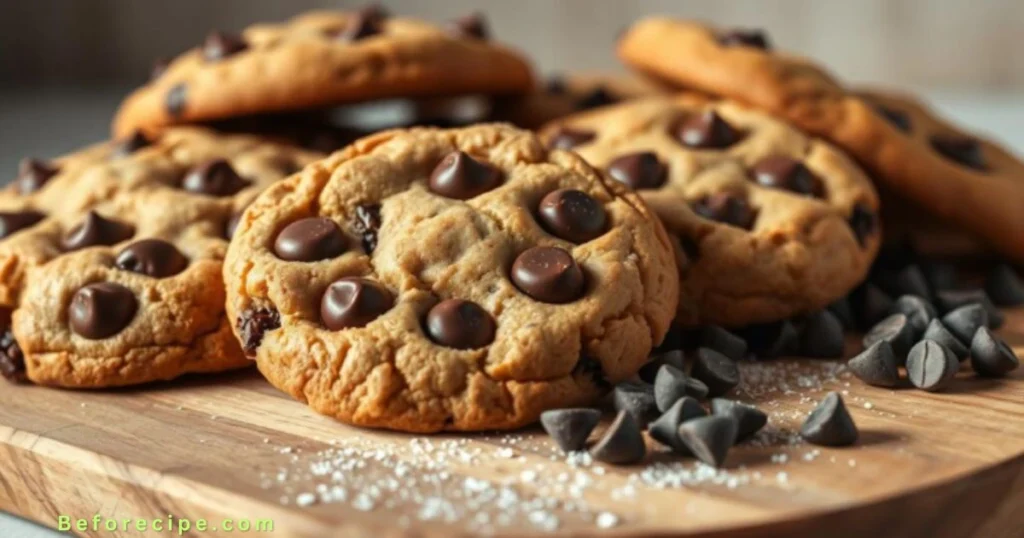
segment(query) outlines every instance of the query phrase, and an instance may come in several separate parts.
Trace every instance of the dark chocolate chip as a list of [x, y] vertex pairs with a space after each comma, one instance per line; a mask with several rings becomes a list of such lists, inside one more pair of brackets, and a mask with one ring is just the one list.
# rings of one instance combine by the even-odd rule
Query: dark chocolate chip
[[958, 338], [951, 333], [939, 319], [933, 319], [928, 326], [921, 339], [925, 339], [935, 341], [947, 348], [962, 362], [968, 358], [970, 351]]
[[995, 305], [1005, 307], [1011, 307], [1024, 305], [1024, 283], [1019, 275], [1012, 266], [1005, 264], [996, 265], [987, 275], [985, 282], [985, 291]]
[[502, 182], [502, 173], [496, 168], [486, 163], [477, 160], [462, 151], [454, 151], [445, 156], [435, 168], [430, 176], [429, 183], [430, 190], [435, 193], [452, 199], [465, 200], [478, 196], [497, 187]]
[[45, 218], [45, 215], [34, 211], [23, 211], [21, 212], [0, 212], [0, 239], [4, 239], [23, 229], [29, 228]]
[[596, 134], [593, 131], [573, 129], [563, 127], [558, 129], [550, 138], [547, 145], [549, 149], [560, 150], [570, 150], [576, 147], [590, 142], [596, 138]]
[[696, 351], [691, 372], [692, 377], [704, 383], [708, 388], [708, 396], [713, 397], [724, 395], [740, 384], [740, 372], [738, 366], [734, 360], [724, 354], [712, 349], [702, 347]]
[[760, 358], [773, 358], [796, 354], [799, 335], [793, 324], [788, 319], [778, 322], [752, 325], [741, 329], [743, 337], [747, 343], [751, 353]]
[[953, 380], [959, 368], [959, 361], [952, 352], [934, 340], [922, 340], [912, 347], [907, 357], [906, 366], [908, 378], [915, 387], [932, 392], [942, 390]]
[[870, 385], [884, 387], [895, 387], [899, 385], [900, 379], [897, 359], [889, 342], [884, 340], [879, 340], [847, 362], [848, 369], [861, 380]]
[[563, 452], [581, 451], [585, 449], [587, 439], [601, 420], [601, 413], [598, 409], [582, 408], [569, 408], [544, 411], [539, 418], [542, 427]]
[[893, 280], [894, 290], [889, 290], [892, 295], [915, 295], [929, 302], [934, 298], [930, 287], [922, 269], [917, 264], [912, 264], [905, 267], [896, 273]]
[[640, 427], [634, 417], [629, 412], [621, 411], [599, 440], [590, 450], [591, 456], [598, 461], [614, 464], [629, 464], [641, 461], [646, 454], [646, 447]]
[[692, 204], [693, 210], [700, 216], [715, 221], [746, 229], [751, 229], [757, 216], [757, 211], [753, 209], [745, 197], [731, 193], [725, 192], [703, 197]]
[[943, 325], [962, 343], [966, 346], [970, 345], [977, 330], [988, 325], [988, 315], [985, 309], [981, 304], [973, 303], [955, 309], [943, 316], [942, 321]]
[[325, 327], [335, 331], [350, 328], [363, 327], [390, 309], [394, 300], [392, 294], [380, 284], [364, 278], [347, 277], [335, 281], [330, 284], [321, 299], [320, 308], [321, 321]]
[[186, 83], [182, 82], [171, 87], [165, 97], [165, 108], [170, 117], [174, 119], [180, 119], [184, 114], [187, 106], [188, 96], [188, 88]]
[[725, 46], [737, 46], [750, 47], [765, 50], [771, 50], [771, 45], [769, 39], [764, 31], [760, 29], [733, 29], [722, 33], [719, 37], [719, 43]]
[[679, 426], [686, 421], [701, 417], [708, 416], [703, 406], [693, 397], [683, 397], [678, 400], [658, 418], [648, 425], [648, 432], [653, 439], [677, 452], [689, 455], [688, 449], [679, 441], [678, 430]]
[[675, 137], [682, 144], [689, 147], [701, 149], [721, 149], [729, 147], [741, 139], [741, 133], [713, 110], [708, 110], [699, 114], [686, 119], [678, 124], [675, 130]]
[[681, 348], [652, 354], [647, 361], [638, 372], [638, 376], [646, 383], [654, 383], [658, 372], [665, 363], [673, 366], [683, 371], [685, 362], [685, 356]]
[[855, 330], [857, 326], [853, 311], [848, 298], [844, 296], [844, 298], [839, 299], [827, 307], [828, 310], [833, 313], [846, 330]]
[[737, 423], [737, 431], [735, 443], [740, 443], [752, 437], [768, 423], [768, 415], [759, 409], [752, 405], [729, 399], [716, 398], [711, 400], [711, 410], [714, 415], [733, 417]]
[[759, 161], [753, 166], [752, 173], [755, 181], [762, 186], [790, 191], [802, 195], [820, 198], [824, 197], [824, 188], [822, 182], [800, 161], [784, 156], [770, 156]]
[[488, 345], [493, 341], [496, 330], [495, 321], [488, 312], [476, 303], [458, 299], [449, 299], [441, 302], [431, 308], [426, 317], [426, 330], [431, 339], [441, 345], [457, 349], [471, 349], [480, 348]]
[[811, 412], [800, 428], [800, 433], [803, 438], [812, 444], [837, 447], [855, 444], [859, 436], [858, 430], [843, 401], [842, 397], [836, 392], [830, 392]]
[[121, 158], [129, 156], [140, 149], [150, 146], [153, 142], [142, 130], [135, 130], [128, 137], [117, 142], [112, 152], [113, 158]]
[[346, 251], [347, 241], [340, 227], [331, 219], [324, 217], [308, 217], [291, 223], [281, 230], [275, 239], [273, 249], [278, 258], [288, 261], [311, 262], [329, 259], [339, 256]]
[[653, 386], [655, 403], [658, 410], [664, 411], [671, 407], [677, 400], [685, 396], [689, 396], [701, 400], [707, 399], [709, 388], [701, 381], [687, 376], [684, 371], [670, 364], [664, 364], [659, 370]]
[[134, 226], [112, 219], [107, 219], [95, 211], [89, 211], [83, 221], [72, 228], [61, 240], [62, 250], [71, 251], [91, 246], [103, 245], [107, 246], [112, 245], [128, 239], [134, 235]]
[[26, 369], [24, 359], [24, 355], [18, 343], [14, 337], [10, 324], [10, 311], [4, 308], [0, 314], [0, 318], [2, 318], [2, 325], [0, 325], [0, 376], [11, 382], [23, 382], [26, 378]]
[[581, 298], [584, 292], [585, 281], [583, 273], [569, 252], [557, 247], [532, 247], [519, 255], [512, 265], [510, 278], [519, 290], [538, 301], [547, 303], [560, 304], [571, 302]]
[[901, 131], [909, 133], [912, 129], [912, 122], [909, 115], [903, 111], [877, 104], [873, 106], [877, 112], [892, 125]]
[[1007, 344], [1004, 340], [994, 335], [988, 328], [982, 327], [975, 334], [972, 340], [970, 348], [972, 369], [979, 375], [987, 377], [1001, 377], [1018, 368], [1020, 364], [1019, 359], [1014, 351]]
[[960, 136], [934, 135], [931, 139], [931, 145], [938, 153], [955, 162], [970, 168], [983, 171], [987, 168], [982, 146], [978, 141], [972, 138]]
[[611, 386], [604, 373], [601, 363], [597, 360], [591, 357], [585, 356], [581, 356], [577, 361], [573, 368], [572, 373], [573, 377], [583, 377], [601, 389], [609, 389]]
[[679, 442], [684, 446], [698, 459], [704, 463], [717, 468], [721, 467], [725, 460], [729, 450], [736, 442], [738, 431], [738, 422], [732, 415], [711, 415], [711, 416], [696, 418], [681, 424], [678, 429]]
[[889, 316], [876, 324], [863, 336], [862, 343], [866, 348], [883, 341], [889, 343], [896, 356], [901, 358], [897, 361], [902, 364], [903, 358], [918, 338], [906, 315], [901, 313], [897, 313]]
[[449, 24], [448, 29], [450, 34], [456, 37], [462, 37], [485, 40], [489, 39], [490, 34], [488, 25], [484, 16], [480, 13], [472, 13], [456, 19]]
[[168, 277], [178, 274], [188, 266], [189, 260], [171, 243], [158, 239], [142, 239], [127, 246], [116, 256], [115, 265], [119, 269], [158, 278]]
[[876, 286], [870, 283], [865, 283], [854, 291], [850, 297], [851, 302], [859, 327], [863, 329], [870, 328], [887, 316], [892, 310], [894, 300]]
[[943, 312], [949, 312], [961, 306], [972, 304], [978, 304], [982, 306], [988, 315], [988, 326], [992, 328], [1000, 328], [1005, 321], [1005, 317], [1002, 311], [998, 309], [986, 293], [980, 289], [973, 289], [971, 290], [950, 290], [941, 292], [936, 295], [936, 306]]
[[835, 316], [825, 309], [808, 315], [805, 319], [800, 331], [800, 355], [805, 357], [820, 358], [838, 358], [842, 356], [845, 342], [843, 329], [841, 324]]
[[632, 414], [639, 424], [646, 424], [649, 418], [655, 414], [658, 410], [655, 398], [654, 387], [646, 383], [630, 381], [626, 381], [616, 384], [611, 397], [616, 411], [624, 411]]
[[876, 212], [865, 205], [858, 203], [854, 207], [848, 220], [848, 223], [861, 246], [865, 245], [869, 237], [875, 234], [878, 228], [878, 218]]
[[353, 42], [382, 33], [383, 23], [386, 18], [384, 12], [380, 10], [364, 8], [363, 10], [352, 14], [350, 18], [342, 29], [334, 34], [339, 41]]
[[545, 92], [555, 95], [563, 95], [567, 93], [568, 88], [564, 77], [559, 75], [552, 75], [545, 81]]
[[86, 285], [75, 292], [68, 307], [67, 315], [70, 327], [76, 334], [91, 340], [103, 339], [115, 335], [129, 325], [135, 315], [138, 305], [137, 301], [131, 290], [118, 284], [107, 282], [101, 282]]
[[575, 103], [575, 108], [578, 112], [592, 109], [617, 103], [620, 100], [603, 86], [598, 86], [588, 92]]
[[548, 232], [557, 237], [576, 243], [584, 243], [598, 237], [604, 233], [607, 225], [607, 215], [602, 205], [595, 199], [581, 190], [561, 189], [549, 193], [540, 202], [537, 213], [539, 221]]
[[168, 58], [157, 58], [153, 63], [149, 75], [149, 81], [151, 82], [160, 78], [169, 69], [171, 62]]
[[659, 353], [667, 351], [683, 349], [684, 347], [684, 339], [687, 329], [682, 328], [677, 324], [672, 322], [661, 343], [656, 346], [653, 353]]
[[735, 361], [742, 360], [746, 356], [748, 348], [747, 343], [743, 338], [719, 326], [709, 325], [701, 328], [699, 332], [699, 339], [701, 346], [717, 351], [722, 354]]
[[938, 314], [934, 306], [924, 298], [914, 295], [901, 295], [894, 303], [892, 312], [901, 313], [906, 316], [913, 333], [914, 340], [919, 339], [926, 329], [928, 325]]
[[959, 270], [952, 263], [931, 261], [922, 264], [921, 266], [927, 280], [934, 293], [958, 288], [960, 284]]
[[369, 254], [373, 252], [376, 248], [378, 243], [378, 232], [382, 224], [380, 208], [380, 205], [361, 205], [356, 207], [356, 219], [353, 223], [353, 228], [356, 234], [361, 235], [361, 242], [365, 252]]
[[250, 185], [250, 182], [240, 177], [230, 163], [223, 159], [213, 159], [194, 168], [183, 178], [181, 186], [185, 191], [193, 193], [220, 197], [233, 195]]
[[276, 309], [266, 308], [246, 309], [237, 321], [237, 325], [244, 350], [247, 356], [253, 357], [263, 340], [265, 333], [277, 329], [281, 326], [280, 315]]
[[668, 170], [665, 164], [659, 160], [657, 155], [653, 152], [648, 151], [627, 154], [614, 159], [607, 167], [609, 176], [635, 190], [660, 188], [665, 182]]
[[25, 158], [20, 161], [19, 168], [19, 173], [15, 182], [18, 193], [24, 195], [32, 193], [41, 189], [56, 175], [60, 172], [60, 168], [45, 161], [29, 158]]
[[202, 53], [205, 60], [209, 62], [216, 62], [224, 59], [246, 50], [249, 46], [244, 39], [240, 36], [232, 34], [214, 31], [207, 36], [202, 46]]

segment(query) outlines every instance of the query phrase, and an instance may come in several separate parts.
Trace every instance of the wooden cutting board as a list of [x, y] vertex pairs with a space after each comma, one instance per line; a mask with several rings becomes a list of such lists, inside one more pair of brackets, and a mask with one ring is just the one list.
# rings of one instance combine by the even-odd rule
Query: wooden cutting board
[[[1024, 536], [1024, 370], [1004, 380], [983, 380], [964, 370], [950, 390], [936, 395], [911, 389], [887, 390], [868, 387], [840, 372], [837, 363], [821, 361], [779, 361], [744, 365], [747, 392], [739, 395], [770, 411], [772, 426], [754, 443], [733, 450], [722, 473], [658, 452], [641, 466], [614, 467], [567, 460], [537, 431], [490, 435], [418, 437], [354, 429], [315, 414], [274, 390], [252, 371], [133, 390], [81, 393], [26, 386], [0, 385], [0, 508], [56, 527], [60, 513], [77, 518], [206, 518], [212, 528], [224, 519], [273, 520], [274, 532], [244, 535], [279, 537], [382, 536], [545, 535], [553, 530], [564, 535], [747, 537], [844, 537], [849, 536], [1019, 538]], [[803, 416], [827, 390], [841, 390], [862, 432], [859, 446], [840, 449], [822, 449], [799, 443], [793, 434]], [[1019, 352], [1024, 351], [1024, 311], [1013, 311], [1001, 332]], [[87, 530], [83, 536], [169, 536], [128, 530]], [[185, 536], [240, 536], [220, 529], [185, 532]]]

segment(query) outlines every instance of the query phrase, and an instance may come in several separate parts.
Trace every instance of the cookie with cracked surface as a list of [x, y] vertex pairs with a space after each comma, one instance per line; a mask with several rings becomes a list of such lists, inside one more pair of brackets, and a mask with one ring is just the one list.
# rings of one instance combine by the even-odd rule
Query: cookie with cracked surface
[[673, 240], [678, 255], [681, 281], [680, 322], [736, 326], [775, 321], [818, 310], [848, 293], [866, 274], [880, 243], [877, 194], [866, 175], [842, 153], [822, 140], [811, 138], [780, 121], [739, 104], [688, 94], [672, 97], [642, 99], [571, 117], [546, 127], [541, 134], [549, 146], [570, 147], [590, 163], [637, 191], [661, 218]]
[[618, 42], [618, 55], [630, 66], [679, 86], [731, 98], [771, 113], [816, 136], [825, 138], [848, 152], [871, 172], [873, 177], [899, 195], [939, 217], [969, 231], [1019, 262], [1024, 261], [1024, 219], [1019, 219], [1019, 209], [1024, 203], [1024, 162], [1000, 146], [953, 125], [912, 97], [848, 87], [811, 60], [773, 50], [764, 32], [725, 30], [687, 21], [655, 17], [636, 22]]
[[257, 24], [246, 29], [238, 36], [213, 32], [202, 45], [159, 67], [153, 79], [126, 99], [114, 120], [114, 136], [123, 136], [135, 129], [309, 109], [395, 97], [419, 97], [468, 94], [513, 94], [527, 92], [533, 85], [532, 72], [526, 61], [513, 51], [488, 39], [485, 34], [459, 24], [446, 28], [412, 19], [393, 17], [379, 9], [368, 8], [350, 12], [311, 12], [280, 24]]
[[568, 152], [547, 150], [533, 134], [506, 125], [491, 124], [459, 129], [421, 128], [391, 131], [365, 138], [264, 192], [247, 210], [229, 249], [225, 267], [229, 316], [241, 341], [271, 383], [322, 413], [352, 424], [418, 432], [515, 428], [533, 422], [546, 409], [589, 404], [613, 382], [627, 378], [639, 370], [653, 344], [662, 341], [676, 307], [678, 282], [669, 240], [659, 222], [638, 197]]
[[[58, 160], [62, 176], [56, 176], [34, 195], [9, 190], [0, 195], [0, 301], [0, 373], [11, 379], [25, 379], [40, 384], [77, 388], [122, 386], [173, 378], [186, 373], [219, 371], [248, 365], [224, 315], [224, 292], [221, 268], [233, 220], [263, 188], [321, 156], [249, 136], [227, 136], [192, 127], [170, 130], [125, 154], [122, 143], [101, 144]], [[59, 196], [64, 192], [101, 192], [107, 200]]]

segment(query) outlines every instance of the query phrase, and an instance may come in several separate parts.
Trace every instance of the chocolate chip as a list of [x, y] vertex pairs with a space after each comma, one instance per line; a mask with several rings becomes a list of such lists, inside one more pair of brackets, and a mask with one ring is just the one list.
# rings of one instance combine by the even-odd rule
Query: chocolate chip
[[544, 86], [546, 92], [555, 95], [563, 95], [567, 93], [568, 88], [564, 77], [559, 75], [553, 75], [548, 77]]
[[620, 411], [614, 420], [597, 443], [591, 448], [590, 453], [594, 459], [613, 464], [629, 464], [641, 461], [646, 454], [646, 446], [639, 426], [634, 417], [628, 412]]
[[454, 151], [445, 156], [435, 168], [430, 176], [429, 185], [431, 191], [445, 197], [461, 200], [466, 200], [480, 195], [497, 187], [502, 182], [502, 173], [496, 168], [488, 164], [478, 161], [462, 151]]
[[576, 243], [584, 243], [602, 235], [606, 229], [607, 217], [603, 206], [591, 196], [579, 190], [561, 189], [547, 194], [541, 201], [538, 207], [538, 220], [547, 231], [557, 237]]
[[909, 115], [905, 112], [881, 105], [875, 105], [875, 110], [892, 125], [901, 131], [909, 133], [912, 129], [912, 123]]
[[711, 410], [714, 415], [725, 416], [730, 416], [737, 421], [736, 445], [752, 437], [768, 423], [768, 415], [752, 405], [733, 400], [719, 398], [711, 399]]
[[683, 397], [678, 400], [659, 417], [648, 425], [648, 432], [653, 439], [677, 452], [689, 455], [689, 450], [679, 441], [678, 428], [682, 423], [694, 419], [707, 416], [707, 412], [695, 398], [689, 397]]
[[170, 117], [176, 119], [180, 118], [184, 115], [187, 104], [188, 89], [186, 83], [182, 82], [174, 86], [169, 89], [165, 99], [165, 104], [166, 110]]
[[216, 62], [246, 50], [249, 46], [244, 39], [240, 36], [215, 31], [210, 33], [206, 38], [202, 46], [203, 57], [209, 62]]
[[678, 124], [675, 130], [675, 138], [682, 144], [691, 148], [706, 149], [721, 149], [731, 146], [740, 140], [741, 134], [713, 110], [708, 110], [699, 114], [686, 119]]
[[743, 338], [719, 326], [709, 325], [701, 328], [699, 332], [699, 339], [702, 346], [709, 348], [723, 354], [734, 361], [742, 360], [746, 356], [748, 348], [747, 343]]
[[231, 240], [236, 232], [244, 211], [245, 210], [240, 210], [240, 211], [233, 213], [226, 222], [224, 228], [224, 237], [229, 240]]
[[985, 290], [987, 294], [996, 305], [1004, 307], [1012, 307], [1024, 304], [1024, 283], [1014, 268], [1006, 264], [1001, 264], [994, 267], [987, 275], [985, 281]]
[[23, 229], [29, 228], [45, 218], [45, 215], [34, 211], [23, 211], [21, 212], [0, 212], [0, 239], [4, 239]]
[[137, 311], [137, 301], [131, 290], [118, 284], [107, 282], [100, 282], [87, 285], [76, 291], [71, 300], [67, 313], [69, 325], [74, 332], [85, 338], [94, 340], [107, 338], [116, 334], [129, 325]]
[[0, 316], [2, 319], [2, 323], [0, 335], [0, 376], [11, 382], [23, 382], [26, 378], [26, 368], [24, 360], [24, 355], [18, 343], [14, 337], [10, 324], [10, 310], [4, 308]]
[[805, 319], [800, 331], [800, 356], [816, 358], [838, 358], [842, 356], [845, 342], [843, 329], [841, 324], [835, 316], [825, 309], [808, 315]]
[[1013, 350], [1000, 338], [994, 335], [988, 328], [982, 327], [975, 334], [970, 345], [971, 361], [972, 367], [977, 374], [986, 377], [1001, 377], [1018, 368], [1020, 364], [1019, 359]]
[[592, 109], [617, 103], [619, 100], [603, 86], [598, 86], [588, 92], [574, 104], [577, 111], [583, 111]]
[[691, 372], [692, 376], [703, 383], [708, 387], [708, 396], [713, 397], [724, 395], [740, 384], [740, 371], [735, 361], [722, 353], [711, 349], [702, 347], [696, 351]]
[[827, 308], [840, 322], [846, 330], [853, 330], [857, 327], [852, 307], [851, 306], [848, 297], [843, 297], [830, 304]]
[[335, 281], [330, 284], [321, 299], [320, 310], [321, 321], [325, 327], [334, 331], [357, 327], [363, 327], [390, 309], [393, 304], [393, 296], [388, 290], [373, 281], [362, 278], [347, 277]]
[[936, 296], [936, 304], [942, 312], [949, 312], [961, 306], [972, 304], [978, 304], [982, 306], [986, 312], [988, 317], [988, 321], [987, 326], [994, 328], [1000, 328], [1005, 321], [1005, 317], [1001, 310], [997, 307], [983, 290], [979, 289], [973, 289], [971, 290], [950, 290], [939, 292]]
[[879, 271], [874, 280], [877, 284], [882, 285], [888, 293], [895, 296], [904, 295], [915, 295], [929, 302], [932, 301], [931, 287], [921, 268], [915, 264], [911, 264], [895, 272], [885, 271]]
[[958, 288], [960, 284], [959, 270], [952, 263], [931, 261], [921, 265], [922, 270], [930, 287], [935, 293]]
[[865, 283], [854, 291], [850, 296], [851, 302], [858, 324], [860, 328], [870, 328], [887, 316], [892, 310], [894, 301], [876, 286], [870, 283]]
[[955, 336], [949, 331], [941, 321], [937, 319], [933, 319], [928, 326], [923, 335], [922, 339], [932, 340], [942, 345], [951, 351], [961, 362], [965, 360], [969, 357], [969, 349]]
[[823, 446], [845, 446], [854, 444], [859, 436], [858, 429], [849, 413], [841, 396], [836, 392], [830, 392], [811, 412], [800, 428], [800, 435], [810, 443]]
[[346, 251], [347, 241], [340, 227], [331, 219], [324, 217], [308, 217], [291, 223], [281, 230], [275, 239], [273, 249], [276, 256], [281, 259], [288, 261], [311, 262], [329, 259], [339, 256]]
[[588, 143], [595, 139], [597, 134], [592, 131], [572, 129], [564, 127], [560, 128], [552, 135], [547, 144], [549, 149], [558, 150], [569, 150], [581, 145]]
[[693, 209], [699, 216], [712, 220], [745, 229], [751, 229], [757, 216], [757, 211], [753, 209], [744, 197], [731, 193], [717, 193], [701, 198], [691, 205]]
[[601, 419], [601, 412], [595, 409], [585, 408], [571, 408], [544, 411], [540, 416], [540, 422], [543, 428], [563, 452], [579, 451], [584, 449], [588, 438]]
[[742, 329], [743, 338], [747, 343], [751, 353], [762, 358], [773, 358], [796, 354], [799, 337], [797, 330], [789, 319], [778, 322], [752, 325]]
[[488, 345], [493, 341], [496, 330], [495, 322], [489, 313], [477, 304], [469, 301], [457, 299], [448, 299], [441, 302], [431, 308], [426, 317], [426, 329], [428, 334], [433, 341], [444, 346], [459, 349], [471, 349], [480, 348]]
[[983, 171], [987, 168], [981, 144], [973, 138], [951, 135], [936, 135], [931, 138], [931, 145], [936, 151], [945, 157], [964, 166], [974, 169]]
[[391, 13], [379, 3], [369, 3], [360, 8], [357, 13], [361, 16], [383, 22], [384, 21], [391, 17]]
[[596, 359], [584, 355], [579, 358], [573, 368], [572, 373], [573, 377], [583, 377], [601, 389], [607, 389], [611, 387], [604, 373], [601, 363]]
[[171, 62], [168, 58], [157, 58], [153, 63], [150, 71], [149, 78], [150, 82], [157, 80], [167, 71], [170, 66]]
[[382, 33], [383, 24], [385, 17], [382, 10], [364, 9], [362, 11], [352, 14], [350, 18], [342, 29], [336, 33], [336, 38], [341, 41], [349, 42], [353, 42]]
[[866, 333], [862, 340], [863, 345], [868, 348], [879, 342], [886, 342], [891, 345], [893, 353], [899, 358], [898, 363], [902, 364], [903, 358], [917, 339], [915, 332], [906, 316], [900, 312], [889, 316], [879, 322]]
[[937, 342], [930, 340], [922, 340], [912, 347], [906, 359], [906, 367], [908, 378], [915, 387], [932, 392], [942, 390], [952, 381], [959, 368], [959, 361], [953, 353]]
[[755, 182], [765, 187], [785, 190], [804, 195], [820, 198], [824, 196], [824, 188], [820, 180], [800, 161], [784, 156], [771, 156], [762, 159], [754, 165], [752, 172]]
[[861, 380], [870, 385], [884, 387], [897, 387], [900, 382], [900, 377], [897, 358], [888, 340], [877, 340], [865, 350], [848, 361], [847, 366], [850, 371]]
[[485, 40], [489, 39], [490, 34], [487, 22], [482, 13], [473, 13], [454, 20], [449, 25], [448, 29], [450, 34], [456, 37], [464, 37]]
[[900, 313], [905, 315], [912, 331], [912, 336], [914, 340], [918, 340], [927, 328], [929, 323], [937, 317], [937, 312], [932, 304], [920, 297], [915, 295], [903, 295], [896, 300], [893, 306], [892, 311], [896, 313]]
[[240, 177], [230, 163], [223, 159], [213, 159], [194, 168], [182, 179], [181, 188], [188, 192], [213, 196], [231, 196], [249, 186], [250, 182]]
[[733, 29], [722, 33], [719, 37], [719, 43], [725, 46], [736, 46], [751, 47], [763, 50], [771, 50], [771, 45], [766, 33], [760, 29]]
[[569, 252], [557, 247], [532, 247], [519, 255], [513, 263], [510, 278], [519, 290], [536, 300], [547, 303], [561, 304], [578, 300], [584, 293], [585, 279], [582, 271]]
[[38, 191], [56, 175], [60, 172], [60, 168], [45, 161], [29, 158], [25, 158], [20, 161], [19, 168], [19, 173], [15, 182], [18, 193], [25, 195]]
[[955, 309], [943, 316], [942, 322], [945, 327], [966, 346], [970, 345], [977, 330], [988, 325], [988, 316], [986, 311], [982, 305], [976, 303], [972, 303]]
[[378, 232], [382, 222], [381, 218], [380, 205], [361, 205], [356, 207], [356, 219], [353, 224], [353, 228], [356, 234], [361, 235], [361, 242], [365, 252], [371, 255], [376, 248], [378, 243]]
[[617, 384], [613, 390], [612, 399], [614, 407], [617, 411], [624, 411], [632, 414], [638, 423], [646, 424], [648, 418], [654, 415], [658, 410], [655, 398], [654, 387], [648, 384], [630, 381], [625, 381]]
[[861, 246], [865, 245], [869, 237], [876, 233], [878, 226], [878, 219], [876, 213], [865, 205], [857, 203], [854, 207], [848, 220], [848, 223]]
[[722, 466], [730, 449], [736, 442], [738, 431], [738, 422], [732, 415], [712, 415], [695, 419], [682, 423], [678, 429], [679, 441], [684, 446], [698, 459], [704, 463], [717, 468]]
[[61, 245], [64, 251], [72, 251], [91, 246], [104, 245], [112, 245], [128, 239], [134, 235], [134, 226], [112, 219], [107, 219], [95, 211], [89, 211], [84, 220], [70, 230], [61, 240]]
[[648, 189], [655, 189], [661, 187], [666, 181], [668, 169], [664, 163], [660, 161], [655, 153], [647, 151], [628, 154], [618, 157], [609, 164], [607, 169], [610, 176], [614, 179], [635, 190]]
[[142, 130], [135, 130], [128, 137], [117, 142], [112, 152], [113, 158], [121, 158], [129, 156], [140, 149], [150, 146], [153, 142]]
[[685, 358], [683, 351], [678, 349], [655, 353], [650, 356], [647, 363], [642, 366], [637, 375], [647, 383], [654, 383], [658, 372], [664, 364], [669, 364], [681, 370], [684, 370]]
[[657, 373], [653, 387], [655, 402], [658, 409], [662, 411], [666, 410], [680, 398], [687, 396], [702, 400], [707, 398], [709, 390], [707, 386], [701, 381], [686, 375], [684, 371], [670, 364], [664, 364]]
[[250, 357], [254, 356], [264, 337], [265, 333], [281, 327], [279, 312], [275, 309], [267, 308], [251, 308], [244, 311], [237, 322], [240, 337], [245, 354]]
[[173, 244], [159, 239], [144, 239], [135, 242], [124, 248], [116, 257], [115, 264], [119, 269], [158, 278], [162, 278], [172, 276], [181, 272], [188, 266], [189, 261]]

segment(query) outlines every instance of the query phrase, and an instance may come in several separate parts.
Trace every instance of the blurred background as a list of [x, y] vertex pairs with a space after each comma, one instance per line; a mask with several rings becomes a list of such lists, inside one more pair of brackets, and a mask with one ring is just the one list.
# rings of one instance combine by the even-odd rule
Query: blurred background
[[[633, 20], [645, 14], [661, 13], [708, 20], [722, 25], [764, 27], [777, 47], [820, 59], [844, 79], [922, 91], [962, 121], [998, 135], [1018, 148], [1024, 147], [1024, 128], [1012, 126], [1024, 123], [1024, 54], [1020, 54], [1024, 23], [1024, 0], [728, 0], [387, 0], [382, 3], [394, 12], [441, 21], [476, 10], [487, 14], [494, 36], [525, 51], [543, 74], [574, 70], [622, 70], [611, 51], [615, 35]], [[251, 22], [281, 20], [305, 9], [359, 7], [363, 1], [321, 0], [0, 0], [0, 116], [4, 121], [0, 141], [0, 177], [12, 175], [17, 159], [26, 154], [50, 157], [104, 137], [109, 119], [123, 93], [144, 81], [155, 58], [174, 55], [201, 42], [210, 29], [239, 30]]]

